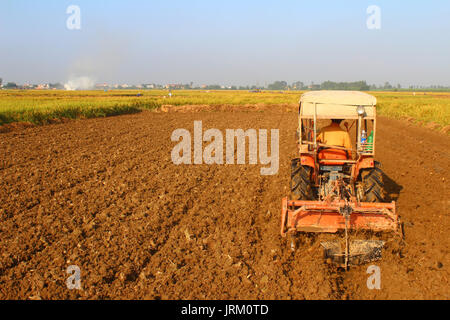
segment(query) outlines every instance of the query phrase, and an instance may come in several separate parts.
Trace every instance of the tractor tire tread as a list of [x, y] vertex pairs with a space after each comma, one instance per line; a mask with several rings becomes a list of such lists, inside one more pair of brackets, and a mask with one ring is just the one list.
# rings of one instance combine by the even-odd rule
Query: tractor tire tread
[[299, 163], [298, 159], [294, 159], [291, 164], [291, 193], [294, 200], [313, 200], [313, 191], [311, 186], [310, 175], [310, 167], [303, 166]]
[[364, 202], [384, 202], [386, 198], [386, 194], [383, 179], [383, 173], [381, 169], [380, 170], [381, 165], [376, 162], [374, 168], [368, 169], [363, 170], [362, 175], [361, 173], [361, 178], [363, 189]]

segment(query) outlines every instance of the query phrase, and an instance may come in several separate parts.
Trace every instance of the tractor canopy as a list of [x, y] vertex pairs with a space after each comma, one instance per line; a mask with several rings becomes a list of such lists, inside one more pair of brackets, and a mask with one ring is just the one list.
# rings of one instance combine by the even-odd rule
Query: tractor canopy
[[359, 119], [358, 108], [364, 107], [364, 111], [363, 118], [368, 119], [374, 119], [376, 115], [375, 105], [378, 102], [374, 96], [358, 91], [333, 91], [313, 91], [303, 94], [300, 99], [300, 104], [299, 117], [305, 119], [313, 119], [315, 114], [317, 119]]

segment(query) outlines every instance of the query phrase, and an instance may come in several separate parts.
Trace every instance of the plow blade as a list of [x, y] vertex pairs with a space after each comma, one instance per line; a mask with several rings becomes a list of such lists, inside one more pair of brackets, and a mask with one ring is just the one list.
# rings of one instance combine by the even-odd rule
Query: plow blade
[[349, 204], [342, 201], [327, 202], [319, 201], [287, 200], [289, 198], [283, 198], [282, 203], [281, 236], [285, 236], [288, 231], [316, 232], [334, 233], [340, 230], [344, 230], [346, 223], [344, 215], [342, 214], [343, 210], [350, 210], [348, 221], [348, 230], [390, 231], [399, 232], [399, 221], [398, 216], [395, 211], [395, 202], [389, 203], [353, 203]]
[[[321, 245], [324, 250], [324, 258], [342, 267], [346, 267], [349, 265], [359, 265], [379, 260], [382, 256], [382, 249], [385, 242], [376, 240], [354, 240], [349, 242], [349, 251], [347, 255], [345, 254], [345, 246], [342, 246], [340, 241], [332, 241], [322, 242]], [[348, 260], [346, 262], [346, 255]]]

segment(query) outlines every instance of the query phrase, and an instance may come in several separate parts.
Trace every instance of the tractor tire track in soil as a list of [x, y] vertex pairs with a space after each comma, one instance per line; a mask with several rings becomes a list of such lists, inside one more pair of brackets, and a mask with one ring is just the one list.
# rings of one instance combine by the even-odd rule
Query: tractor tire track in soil
[[[297, 237], [297, 250], [292, 251], [288, 240], [279, 236], [281, 198], [289, 193], [290, 161], [295, 155], [296, 112], [286, 106], [273, 106], [265, 108], [214, 108], [189, 110], [185, 112], [147, 112], [108, 118], [83, 120], [26, 129], [0, 134], [0, 299], [27, 299], [34, 296], [49, 299], [368, 299], [449, 299], [449, 188], [450, 140], [447, 136], [400, 121], [379, 118], [377, 135], [377, 156], [387, 177], [389, 195], [397, 200], [398, 210], [405, 225], [406, 238], [402, 246], [388, 244], [381, 261], [374, 263], [381, 268], [382, 290], [367, 290], [367, 266], [352, 267], [349, 271], [338, 270], [323, 261], [319, 235]], [[280, 167], [277, 176], [260, 176], [261, 165], [173, 165], [170, 153], [175, 143], [169, 140], [174, 129], [186, 128], [193, 134], [194, 120], [203, 120], [203, 129], [216, 128], [225, 133], [225, 129], [280, 129]], [[69, 290], [66, 286], [68, 265], [78, 265], [81, 270], [82, 290]]]

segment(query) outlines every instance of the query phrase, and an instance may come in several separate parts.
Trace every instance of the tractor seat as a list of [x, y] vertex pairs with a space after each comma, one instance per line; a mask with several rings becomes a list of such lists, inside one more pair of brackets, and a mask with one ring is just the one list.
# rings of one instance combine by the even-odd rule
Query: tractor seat
[[[329, 148], [321, 148], [320, 150], [319, 148], [318, 158], [321, 164], [328, 165], [326, 164], [335, 165], [343, 165], [344, 163], [333, 161], [336, 160], [347, 160], [349, 159], [348, 152], [345, 150]], [[326, 161], [328, 160], [334, 160], [332, 161]]]

